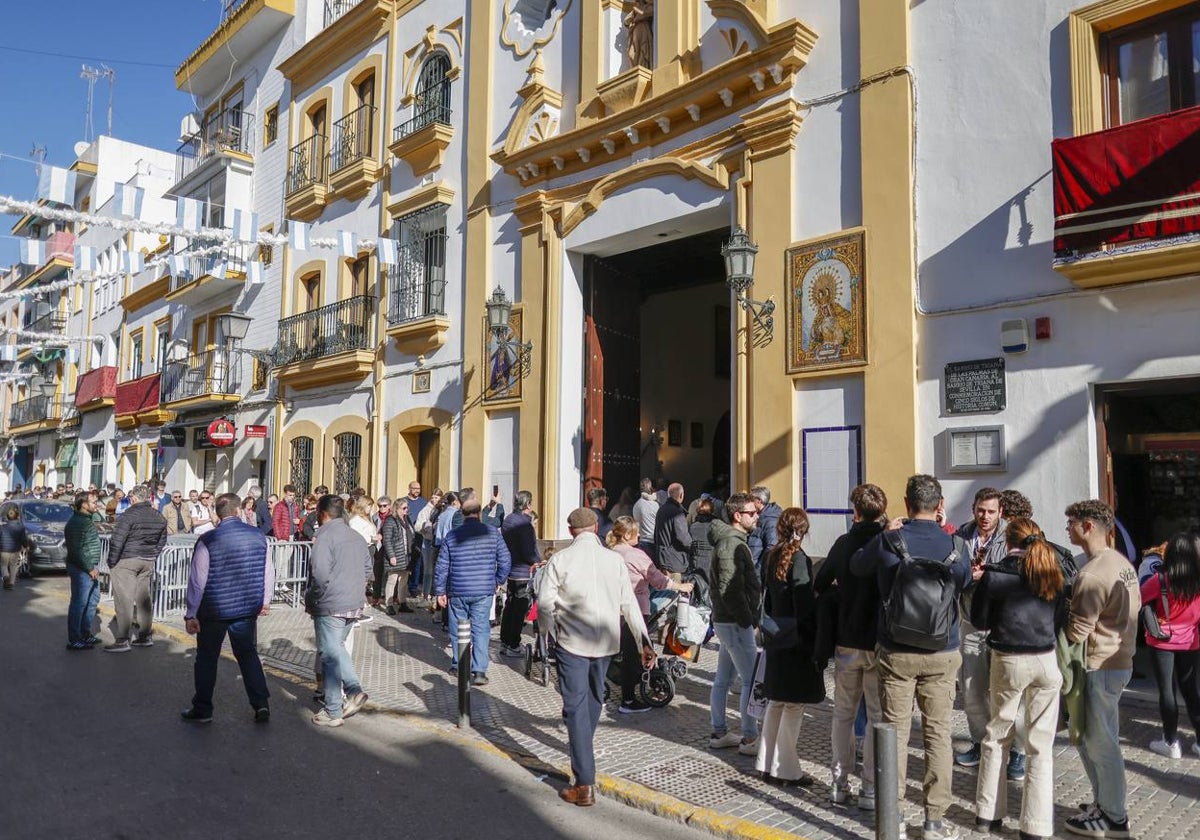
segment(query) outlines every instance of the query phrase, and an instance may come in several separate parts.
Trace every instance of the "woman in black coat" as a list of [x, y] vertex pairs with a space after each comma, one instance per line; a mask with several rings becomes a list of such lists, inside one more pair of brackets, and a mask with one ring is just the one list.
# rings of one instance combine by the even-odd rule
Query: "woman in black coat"
[[768, 783], [806, 787], [813, 784], [814, 778], [802, 771], [796, 750], [805, 704], [822, 702], [825, 697], [824, 677], [813, 661], [813, 641], [815, 629], [815, 597], [813, 591], [811, 561], [800, 546], [809, 529], [809, 519], [802, 509], [793, 507], [783, 511], [777, 523], [778, 543], [767, 553], [763, 566], [765, 589], [764, 614], [774, 621], [775, 635], [765, 641], [765, 673], [762, 689], [769, 702], [762, 723], [756, 767]]
[[388, 615], [394, 615], [398, 612], [413, 612], [407, 603], [407, 585], [415, 547], [415, 534], [409, 515], [409, 505], [406, 497], [395, 502], [390, 514], [383, 520], [380, 552], [383, 578], [382, 597]]

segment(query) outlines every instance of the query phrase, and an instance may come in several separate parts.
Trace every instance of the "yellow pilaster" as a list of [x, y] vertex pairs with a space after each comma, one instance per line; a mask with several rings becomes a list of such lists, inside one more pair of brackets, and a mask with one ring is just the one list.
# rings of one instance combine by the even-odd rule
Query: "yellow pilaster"
[[655, 3], [655, 18], [654, 22], [656, 57], [652, 89], [657, 93], [669, 90], [692, 76], [692, 51], [699, 46], [699, 4], [683, 2]]
[[[916, 350], [912, 144], [913, 103], [908, 78], [899, 76], [863, 89], [861, 97], [862, 218], [866, 231], [867, 325], [869, 363], [864, 375], [865, 428], [864, 433], [865, 476], [899, 502], [906, 478], [915, 471], [917, 463], [916, 382]], [[859, 0], [861, 77], [909, 64], [909, 3], [905, 0]]]
[[460, 476], [445, 478], [451, 486], [481, 486], [485, 478], [485, 412], [479, 398], [486, 383], [486, 372], [483, 366], [483, 324], [485, 300], [491, 284], [490, 248], [491, 238], [490, 184], [491, 120], [493, 48], [496, 3], [491, 0], [472, 0], [468, 39], [469, 51], [465, 69], [469, 76], [466, 88], [468, 92], [466, 148], [466, 249], [463, 282], [463, 365], [464, 408], [457, 437], [461, 443]]

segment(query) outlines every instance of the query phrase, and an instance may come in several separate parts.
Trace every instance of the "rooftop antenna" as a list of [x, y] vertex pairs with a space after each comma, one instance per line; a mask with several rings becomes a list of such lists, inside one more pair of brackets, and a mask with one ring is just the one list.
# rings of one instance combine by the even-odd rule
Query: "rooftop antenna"
[[115, 70], [103, 64], [98, 68], [82, 65], [81, 77], [87, 80], [88, 85], [87, 108], [85, 122], [84, 140], [90, 142], [94, 137], [93, 114], [95, 83], [101, 78], [107, 79], [109, 86], [109, 99], [107, 115], [107, 135], [112, 136], [113, 94], [113, 90], [115, 83]]

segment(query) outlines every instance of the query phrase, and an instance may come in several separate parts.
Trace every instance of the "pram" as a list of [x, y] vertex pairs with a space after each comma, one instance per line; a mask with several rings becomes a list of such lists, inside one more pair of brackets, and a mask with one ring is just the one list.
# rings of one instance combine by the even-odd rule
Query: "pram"
[[[676, 692], [675, 680], [684, 678], [688, 673], [687, 663], [682, 657], [668, 653], [666, 647], [652, 668], [644, 669], [636, 690], [640, 701], [654, 708], [664, 707], [672, 701]], [[660, 632], [667, 637], [669, 628], [675, 622], [681, 594], [675, 591], [670, 591], [654, 601], [661, 604], [650, 616], [646, 627], [652, 639]], [[605, 701], [609, 701], [615, 692], [621, 692], [621, 680], [622, 654], [618, 652], [612, 659], [606, 674]]]

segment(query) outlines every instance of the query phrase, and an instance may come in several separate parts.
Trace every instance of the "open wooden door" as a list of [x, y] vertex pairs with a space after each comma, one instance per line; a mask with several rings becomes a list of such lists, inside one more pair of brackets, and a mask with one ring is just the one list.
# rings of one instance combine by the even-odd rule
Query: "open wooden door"
[[1110, 406], [1107, 392], [1097, 387], [1095, 394], [1095, 418], [1097, 433], [1098, 474], [1100, 499], [1108, 504], [1111, 508], [1116, 509], [1116, 499], [1112, 452], [1109, 441], [1108, 426], [1110, 414]]

